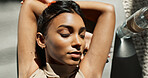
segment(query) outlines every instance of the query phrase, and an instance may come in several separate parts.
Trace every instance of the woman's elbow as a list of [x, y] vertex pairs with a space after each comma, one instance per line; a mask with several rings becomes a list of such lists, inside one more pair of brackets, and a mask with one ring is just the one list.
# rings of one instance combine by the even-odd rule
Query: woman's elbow
[[108, 12], [114, 13], [115, 12], [115, 8], [114, 5], [110, 4], [107, 4], [106, 9], [107, 13]]

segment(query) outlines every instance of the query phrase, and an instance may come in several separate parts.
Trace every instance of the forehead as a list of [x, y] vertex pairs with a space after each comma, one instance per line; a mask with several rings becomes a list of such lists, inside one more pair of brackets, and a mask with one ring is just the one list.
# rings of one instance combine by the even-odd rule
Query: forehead
[[[83, 20], [78, 14], [74, 13], [63, 13], [59, 15], [54, 18], [51, 24], [52, 25], [54, 25], [55, 28], [56, 26], [56, 28], [61, 25], [68, 25], [76, 27], [80, 27], [78, 26], [83, 27], [85, 26]], [[52, 27], [52, 26], [51, 26], [51, 27]]]

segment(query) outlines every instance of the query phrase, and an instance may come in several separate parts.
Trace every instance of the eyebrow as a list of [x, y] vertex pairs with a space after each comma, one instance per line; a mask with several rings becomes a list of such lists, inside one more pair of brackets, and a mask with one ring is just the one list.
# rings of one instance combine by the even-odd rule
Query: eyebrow
[[[63, 27], [68, 28], [73, 28], [71, 26], [67, 25], [61, 25], [57, 28]], [[82, 30], [82, 31], [87, 29], [85, 28], [87, 27], [81, 27], [80, 30]]]
[[[74, 28], [68, 25], [61, 25], [57, 28], [64, 27], [69, 29], [73, 29]], [[86, 27], [81, 27], [79, 31], [79, 33], [84, 32], [82, 31], [86, 30]]]
[[67, 25], [61, 25], [57, 28], [63, 27], [68, 28], [73, 28], [71, 26]]

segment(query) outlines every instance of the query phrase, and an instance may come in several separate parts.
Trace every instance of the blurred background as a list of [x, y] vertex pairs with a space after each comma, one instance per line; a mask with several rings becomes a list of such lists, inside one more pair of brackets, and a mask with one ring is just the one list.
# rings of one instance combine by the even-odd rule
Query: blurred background
[[20, 5], [19, 1], [15, 0], [0, 0], [0, 44], [1, 42], [0, 49], [0, 78], [17, 78], [17, 30], [18, 20]]
[[[17, 30], [19, 14], [21, 3], [20, 5], [20, 0], [0, 0], [0, 44], [1, 42], [0, 49], [0, 78], [17, 78]], [[125, 21], [125, 14], [122, 2], [122, 0], [90, 0], [93, 1], [98, 1], [113, 4], [115, 6], [116, 16], [116, 28], [120, 25]], [[110, 52], [111, 56], [108, 60], [109, 60], [109, 63], [106, 64], [103, 75], [103, 78], [110, 78], [111, 65], [112, 61], [113, 51], [113, 47], [112, 47]], [[78, 0], [81, 1], [88, 1], [86, 0]], [[113, 40], [113, 44], [114, 46], [114, 42]]]

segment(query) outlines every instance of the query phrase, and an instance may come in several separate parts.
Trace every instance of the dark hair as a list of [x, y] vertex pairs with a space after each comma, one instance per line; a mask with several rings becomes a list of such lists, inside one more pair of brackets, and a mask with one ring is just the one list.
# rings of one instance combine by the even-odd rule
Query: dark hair
[[51, 20], [57, 16], [62, 13], [66, 13], [64, 12], [69, 13], [76, 13], [81, 16], [81, 17], [84, 21], [84, 19], [83, 15], [78, 4], [73, 1], [56, 1], [56, 3], [53, 3], [43, 11], [42, 15], [40, 16], [38, 20], [38, 24], [37, 31], [42, 33], [44, 36], [47, 34], [48, 28], [50, 25]]
[[[81, 17], [83, 20], [84, 22], [84, 18], [82, 13], [78, 4], [73, 1], [56, 1], [56, 3], [52, 3], [50, 6], [45, 9], [41, 15], [38, 20], [38, 23], [37, 32], [41, 32], [45, 37], [47, 34], [48, 28], [50, 25], [50, 23], [52, 20], [53, 19], [57, 16], [62, 13], [76, 13], [81, 16]], [[40, 68], [41, 68], [46, 65], [46, 63], [45, 50], [40, 48], [36, 43], [36, 54], [38, 59], [39, 57]]]

